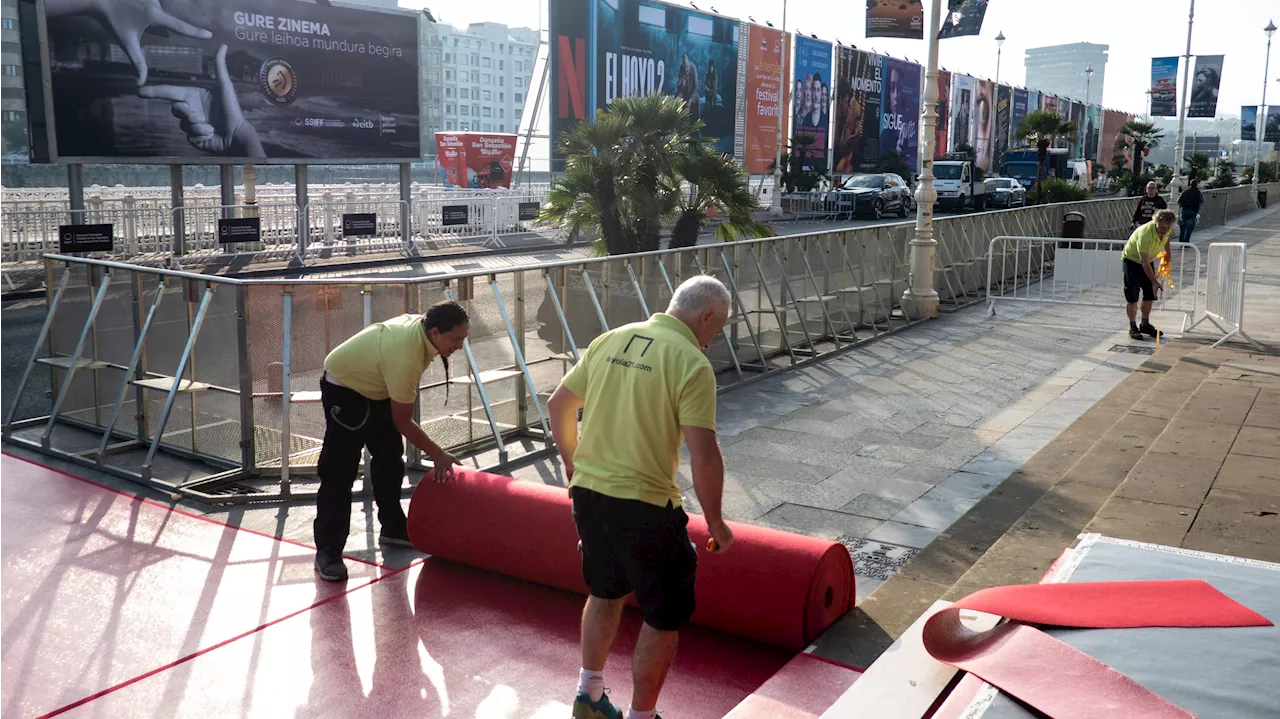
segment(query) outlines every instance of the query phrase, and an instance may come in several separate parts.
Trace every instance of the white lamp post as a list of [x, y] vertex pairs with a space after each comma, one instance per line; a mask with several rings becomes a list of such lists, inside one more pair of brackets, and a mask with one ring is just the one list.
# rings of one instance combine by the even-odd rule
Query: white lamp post
[[[1090, 65], [1085, 68], [1086, 80], [1086, 98], [1085, 107], [1086, 119], [1088, 114], [1088, 107], [1090, 103], [1091, 87], [1091, 77], [1094, 71]], [[1078, 145], [1082, 148], [1082, 152], [1081, 157], [1086, 157], [1085, 145], [1092, 139], [1085, 136], [1082, 141], [1078, 141]], [[1083, 134], [1084, 130], [1083, 126], [1086, 122], [1081, 122], [1082, 127], [1077, 128], [1078, 138]]]
[[939, 315], [939, 297], [934, 287], [934, 264], [937, 242], [933, 236], [933, 209], [938, 197], [933, 185], [933, 170], [938, 93], [937, 84], [939, 41], [938, 37], [941, 24], [941, 6], [947, 0], [934, 0], [931, 14], [925, 88], [921, 105], [922, 115], [920, 130], [918, 165], [920, 169], [916, 190], [917, 212], [915, 234], [911, 242], [911, 272], [908, 286], [902, 298], [904, 308], [914, 308], [920, 317], [936, 319]]
[[1267, 44], [1266, 59], [1264, 65], [1264, 77], [1262, 99], [1262, 104], [1259, 108], [1258, 117], [1255, 123], [1255, 163], [1251, 191], [1256, 200], [1258, 190], [1261, 148], [1266, 122], [1266, 95], [1267, 87], [1266, 83], [1269, 70], [1269, 60], [1272, 38], [1277, 29], [1273, 22], [1270, 21], [1264, 31], [1268, 37]]
[[999, 83], [1002, 46], [1006, 39], [1001, 30], [995, 39], [997, 43], [997, 65], [995, 83], [998, 87]]
[[783, 0], [783, 9], [782, 28], [783, 40], [780, 52], [783, 57], [780, 63], [779, 76], [780, 80], [779, 89], [779, 114], [777, 120], [774, 179], [774, 187], [771, 196], [770, 216], [778, 217], [782, 215], [781, 196], [782, 177], [781, 160], [783, 141], [782, 129], [783, 125], [783, 114], [787, 111], [783, 102], [789, 82], [785, 75], [787, 64], [786, 21], [787, 0]]
[[1170, 184], [1170, 197], [1176, 197], [1182, 188], [1182, 172], [1184, 149], [1186, 111], [1190, 96], [1189, 78], [1191, 58], [1191, 45], [1194, 16], [1194, 6], [1195, 0], [1190, 0], [1187, 43], [1186, 53], [1183, 58], [1184, 70], [1182, 87], [1183, 101], [1179, 106], [1179, 122], [1175, 148], [1174, 167], [1173, 177]]

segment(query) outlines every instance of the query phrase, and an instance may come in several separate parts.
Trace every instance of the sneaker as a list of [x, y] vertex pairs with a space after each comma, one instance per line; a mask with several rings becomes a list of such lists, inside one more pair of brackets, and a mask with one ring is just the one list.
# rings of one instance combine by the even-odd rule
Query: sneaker
[[572, 719], [623, 719], [623, 712], [611, 704], [608, 693], [604, 693], [598, 702], [592, 702], [587, 694], [580, 694], [574, 699]]
[[347, 569], [339, 554], [327, 550], [319, 550], [315, 560], [315, 570], [323, 580], [334, 582], [345, 582], [348, 578]]
[[407, 528], [389, 529], [385, 527], [380, 531], [379, 542], [385, 544], [399, 545], [412, 548], [413, 546], [408, 534]]
[[1139, 328], [1135, 327], [1131, 327], [1129, 331], [1129, 337], [1134, 340], [1144, 340], [1145, 336]]
[[1159, 330], [1153, 326], [1148, 322], [1143, 322], [1138, 328], [1141, 333], [1148, 335], [1154, 338], [1162, 335]]

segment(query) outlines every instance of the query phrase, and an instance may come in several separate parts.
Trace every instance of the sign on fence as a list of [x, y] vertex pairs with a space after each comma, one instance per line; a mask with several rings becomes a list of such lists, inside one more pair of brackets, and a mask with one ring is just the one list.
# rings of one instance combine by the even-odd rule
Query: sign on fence
[[81, 252], [112, 252], [114, 239], [113, 224], [105, 224], [81, 225], [59, 225], [59, 252], [63, 254]]
[[217, 220], [218, 230], [218, 240], [220, 244], [247, 242], [259, 242], [261, 238], [260, 225], [260, 218], [256, 217], [221, 219]]
[[518, 214], [518, 220], [522, 222], [527, 221], [532, 221], [536, 220], [540, 209], [540, 203], [536, 202], [524, 202], [519, 203]]
[[365, 237], [377, 235], [377, 213], [345, 213], [342, 217], [342, 237]]
[[469, 205], [446, 205], [442, 207], [441, 222], [442, 226], [451, 226], [464, 225], [468, 224], [469, 218]]

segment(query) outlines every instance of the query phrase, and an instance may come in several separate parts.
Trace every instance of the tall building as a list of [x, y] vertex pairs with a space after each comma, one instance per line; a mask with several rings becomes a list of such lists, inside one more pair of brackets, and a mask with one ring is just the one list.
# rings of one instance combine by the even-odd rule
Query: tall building
[[[1078, 43], [1030, 49], [1026, 51], [1025, 64], [1026, 72], [1025, 87], [1083, 102], [1087, 100], [1092, 104], [1101, 104], [1109, 46], [1083, 42]], [[1085, 71], [1089, 67], [1093, 68], [1092, 79], [1088, 79]]]
[[532, 76], [539, 45], [539, 32], [526, 28], [509, 28], [506, 24], [492, 22], [472, 23], [463, 31], [446, 24], [429, 22], [423, 17], [420, 50], [423, 65], [421, 95], [424, 156], [436, 156], [434, 133], [438, 131], [476, 131], [513, 133], [518, 131], [533, 80]]
[[17, 0], [0, 0], [0, 154], [5, 158], [26, 157], [28, 153], [28, 134], [21, 52], [21, 41], [18, 23]]

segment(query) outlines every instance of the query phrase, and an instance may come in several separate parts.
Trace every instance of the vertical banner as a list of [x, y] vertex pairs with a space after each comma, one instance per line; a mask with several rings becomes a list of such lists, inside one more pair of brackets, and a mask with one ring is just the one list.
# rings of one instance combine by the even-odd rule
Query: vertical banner
[[1040, 92], [1035, 90], [1027, 90], [1027, 113], [1029, 114], [1042, 109], [1042, 96]]
[[870, 170], [878, 164], [881, 105], [883, 88], [882, 73], [882, 57], [841, 46], [837, 62], [838, 107], [836, 115], [835, 152], [835, 172], [842, 174]]
[[895, 152], [903, 155], [912, 173], [916, 172], [918, 163], [921, 69], [920, 65], [887, 57], [884, 61], [884, 78], [881, 111], [879, 150], [880, 158]]
[[1179, 57], [1152, 58], [1151, 75], [1150, 115], [1155, 116], [1177, 116], [1177, 94], [1176, 77], [1179, 61]]
[[447, 186], [460, 187], [465, 187], [466, 176], [465, 169], [465, 145], [460, 133], [444, 132], [437, 132], [435, 136], [437, 151], [438, 165], [441, 183]]
[[951, 73], [939, 70], [937, 77], [937, 101], [936, 110], [938, 115], [935, 136], [934, 158], [939, 158], [945, 156], [949, 150], [949, 143], [951, 95]]
[[988, 3], [988, 0], [952, 0], [948, 5], [948, 10], [939, 33], [939, 39], [964, 36], [976, 36], [980, 34]]
[[1188, 117], [1202, 117], [1211, 118], [1216, 115], [1218, 93], [1222, 70], [1224, 55], [1214, 56], [1197, 56], [1195, 70], [1191, 83], [1191, 91]]
[[1241, 111], [1241, 123], [1240, 140], [1255, 141], [1258, 137], [1257, 132], [1258, 106], [1242, 106]]
[[995, 130], [994, 84], [988, 80], [975, 80], [976, 88], [973, 111], [974, 135], [975, 139], [974, 146], [976, 157], [976, 165], [989, 171], [992, 167], [993, 138]]
[[594, 85], [594, 65], [588, 54], [589, 43], [595, 43], [590, 10], [596, 0], [549, 0], [550, 74], [550, 126], [552, 153], [551, 172], [564, 171], [564, 155], [559, 151], [563, 134], [577, 124], [594, 116], [595, 106], [590, 90]]
[[1263, 140], [1265, 142], [1275, 142], [1280, 143], [1280, 106], [1269, 106], [1266, 119]]
[[972, 120], [973, 98], [975, 87], [975, 81], [973, 77], [965, 75], [953, 75], [952, 82], [952, 95], [951, 110], [952, 114], [951, 129], [951, 152], [956, 152], [961, 145], [973, 146], [973, 124]]
[[[825, 166], [830, 137], [830, 97], [838, 85], [832, 81], [832, 44], [796, 35], [795, 41], [794, 87], [792, 117], [792, 134], [797, 137], [806, 136], [814, 139], [801, 163], [804, 170], [812, 170], [815, 164]], [[815, 104], [813, 89], [816, 84], [818, 90]], [[821, 99], [824, 95], [829, 99], [825, 102]]]
[[1029, 111], [1028, 106], [1029, 94], [1027, 90], [1020, 88], [1015, 88], [1013, 92], [1010, 145], [1011, 149], [1018, 147], [1019, 143], [1014, 137]]
[[1059, 115], [1058, 100], [1056, 96], [1046, 94], [1042, 96], [1042, 109], [1048, 112], [1052, 112]]
[[921, 0], [869, 0], [867, 4], [865, 37], [877, 37], [923, 39], [923, 6]]
[[1103, 110], [1103, 127], [1100, 140], [1101, 144], [1100, 151], [1105, 165], [1109, 170], [1115, 167], [1115, 159], [1117, 155], [1121, 156], [1122, 167], [1129, 167], [1130, 158], [1128, 150], [1116, 150], [1116, 142], [1119, 137], [1119, 132], [1127, 120], [1125, 114], [1112, 110]]
[[739, 36], [743, 41], [738, 44], [736, 100], [734, 110], [734, 145], [733, 157], [745, 166], [747, 138], [747, 89], [748, 79], [751, 75], [749, 55], [751, 43], [749, 42], [750, 24], [742, 20], [739, 24]]
[[1077, 159], [1083, 158], [1085, 153], [1085, 107], [1083, 103], [1077, 102], [1072, 102], [1070, 106], [1070, 121], [1074, 124], [1076, 131], [1073, 138], [1071, 157]]
[[993, 144], [991, 171], [1003, 173], [1005, 167], [1012, 129], [1012, 89], [1008, 86], [997, 86], [996, 93], [995, 132]]
[[[750, 24], [747, 40], [747, 65], [744, 164], [748, 174], [767, 174], [774, 160], [779, 126], [784, 140], [788, 139], [786, 118], [782, 108], [786, 107], [786, 88], [782, 87], [780, 79], [789, 67], [790, 47], [789, 36], [775, 29]], [[822, 96], [828, 95], [825, 85], [819, 89]], [[821, 121], [825, 122], [827, 114], [823, 111]]]
[[1102, 107], [1090, 104], [1086, 109], [1085, 129], [1086, 145], [1085, 158], [1095, 162], [1104, 161], [1107, 159], [1101, 156], [1099, 145], [1099, 141], [1101, 130], [1101, 117]]

